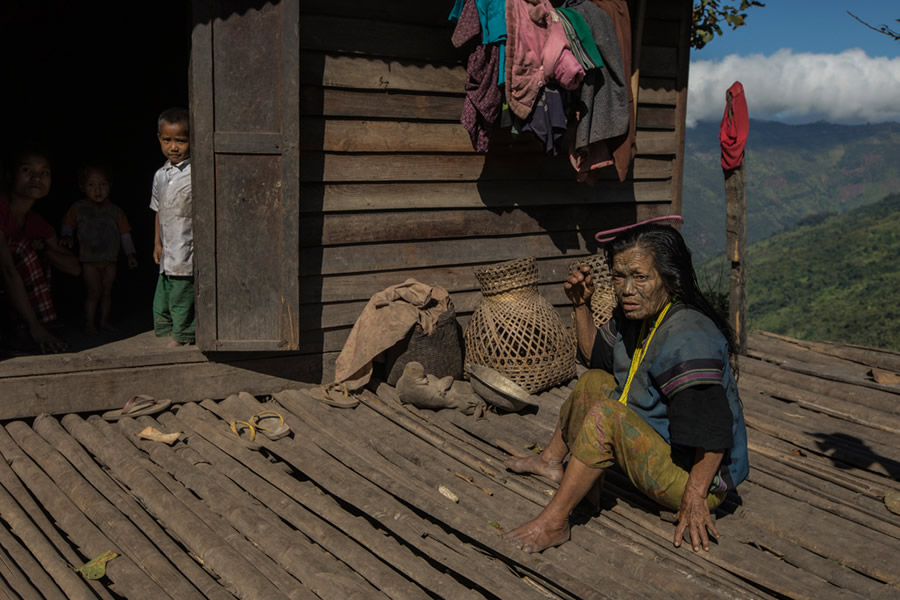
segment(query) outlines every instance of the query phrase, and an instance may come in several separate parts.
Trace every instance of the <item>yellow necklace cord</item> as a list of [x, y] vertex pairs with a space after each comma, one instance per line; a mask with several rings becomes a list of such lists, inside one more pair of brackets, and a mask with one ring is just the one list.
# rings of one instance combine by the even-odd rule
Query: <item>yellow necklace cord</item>
[[[627, 399], [631, 384], [641, 362], [644, 357], [654, 334], [672, 305], [674, 300], [668, 302], [657, 318], [645, 341], [640, 347], [636, 347], [633, 356], [627, 379], [622, 393], [619, 399], [620, 402], [627, 405]], [[643, 339], [645, 333], [648, 321], [644, 320], [639, 338]]]

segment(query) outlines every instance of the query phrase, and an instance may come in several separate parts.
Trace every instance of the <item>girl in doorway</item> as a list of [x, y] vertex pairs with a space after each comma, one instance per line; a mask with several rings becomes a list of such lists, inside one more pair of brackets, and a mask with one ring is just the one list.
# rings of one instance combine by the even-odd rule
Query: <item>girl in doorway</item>
[[60, 245], [54, 230], [41, 216], [32, 210], [36, 202], [45, 198], [50, 193], [51, 177], [51, 165], [46, 155], [40, 151], [25, 149], [13, 156], [6, 174], [9, 194], [0, 194], [0, 229], [5, 237], [16, 268], [23, 282], [29, 302], [40, 323], [47, 324], [57, 319], [50, 292], [49, 281], [50, 266], [76, 277], [82, 271], [77, 257]]
[[99, 304], [99, 328], [106, 330], [112, 329], [109, 320], [111, 311], [112, 291], [120, 248], [126, 253], [129, 269], [137, 268], [136, 252], [130, 233], [130, 226], [124, 212], [109, 200], [112, 179], [109, 170], [101, 165], [89, 165], [79, 170], [78, 179], [83, 198], [72, 205], [64, 217], [62, 228], [62, 244], [70, 249], [74, 245], [73, 234], [77, 232], [79, 251], [86, 291], [85, 300], [85, 331], [91, 335], [97, 332], [97, 310]]

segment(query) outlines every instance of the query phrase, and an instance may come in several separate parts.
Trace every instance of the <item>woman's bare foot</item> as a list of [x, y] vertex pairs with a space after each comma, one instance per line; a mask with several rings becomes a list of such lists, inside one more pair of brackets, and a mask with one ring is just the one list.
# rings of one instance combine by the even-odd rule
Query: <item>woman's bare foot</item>
[[540, 552], [548, 548], [563, 544], [570, 539], [570, 529], [567, 517], [561, 520], [546, 516], [546, 510], [534, 519], [505, 534], [502, 539], [527, 553]]
[[186, 344], [177, 341], [175, 340], [171, 340], [167, 345], [167, 347], [171, 348], [175, 348], [184, 346]]
[[564, 472], [562, 461], [548, 458], [543, 454], [524, 457], [512, 457], [505, 460], [503, 464], [507, 469], [516, 473], [523, 473], [540, 475], [557, 483], [561, 482]]

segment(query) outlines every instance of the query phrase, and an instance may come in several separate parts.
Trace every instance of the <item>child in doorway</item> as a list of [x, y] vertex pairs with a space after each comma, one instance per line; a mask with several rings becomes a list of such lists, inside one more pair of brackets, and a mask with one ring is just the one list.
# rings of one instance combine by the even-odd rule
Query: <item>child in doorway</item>
[[158, 139], [166, 162], [154, 175], [150, 207], [156, 213], [155, 228], [154, 261], [160, 265], [158, 281], [153, 303], [154, 331], [158, 337], [171, 336], [170, 348], [194, 343], [195, 338], [192, 217], [192, 200], [189, 129], [189, 112], [182, 108], [170, 108], [160, 115], [158, 121]]
[[137, 268], [136, 252], [130, 233], [130, 226], [124, 212], [109, 200], [112, 179], [109, 170], [101, 165], [90, 165], [78, 170], [78, 181], [83, 198], [72, 205], [64, 217], [61, 232], [61, 244], [69, 248], [73, 248], [73, 234], [77, 232], [79, 255], [82, 265], [82, 274], [85, 285], [85, 333], [97, 334], [97, 311], [99, 303], [99, 327], [104, 330], [112, 330], [109, 320], [111, 309], [113, 284], [115, 280], [120, 247], [126, 253], [129, 269]]

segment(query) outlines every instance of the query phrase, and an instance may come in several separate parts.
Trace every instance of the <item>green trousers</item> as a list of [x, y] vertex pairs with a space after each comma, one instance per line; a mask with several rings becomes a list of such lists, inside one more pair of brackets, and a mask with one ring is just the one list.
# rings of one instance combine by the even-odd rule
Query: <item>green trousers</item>
[[[610, 396], [616, 385], [615, 377], [604, 371], [591, 369], [580, 379], [570, 397], [561, 407], [559, 424], [565, 441], [573, 457], [592, 468], [607, 468], [615, 464], [619, 465], [637, 489], [660, 504], [673, 510], [679, 509], [689, 473], [673, 462], [669, 445], [652, 427], [630, 408]], [[716, 507], [725, 499], [726, 491], [711, 491], [721, 484], [717, 474], [706, 499], [710, 510]]]
[[159, 276], [153, 302], [154, 330], [157, 337], [171, 336], [175, 341], [185, 344], [195, 343], [194, 283], [192, 276], [169, 276], [161, 273]]

